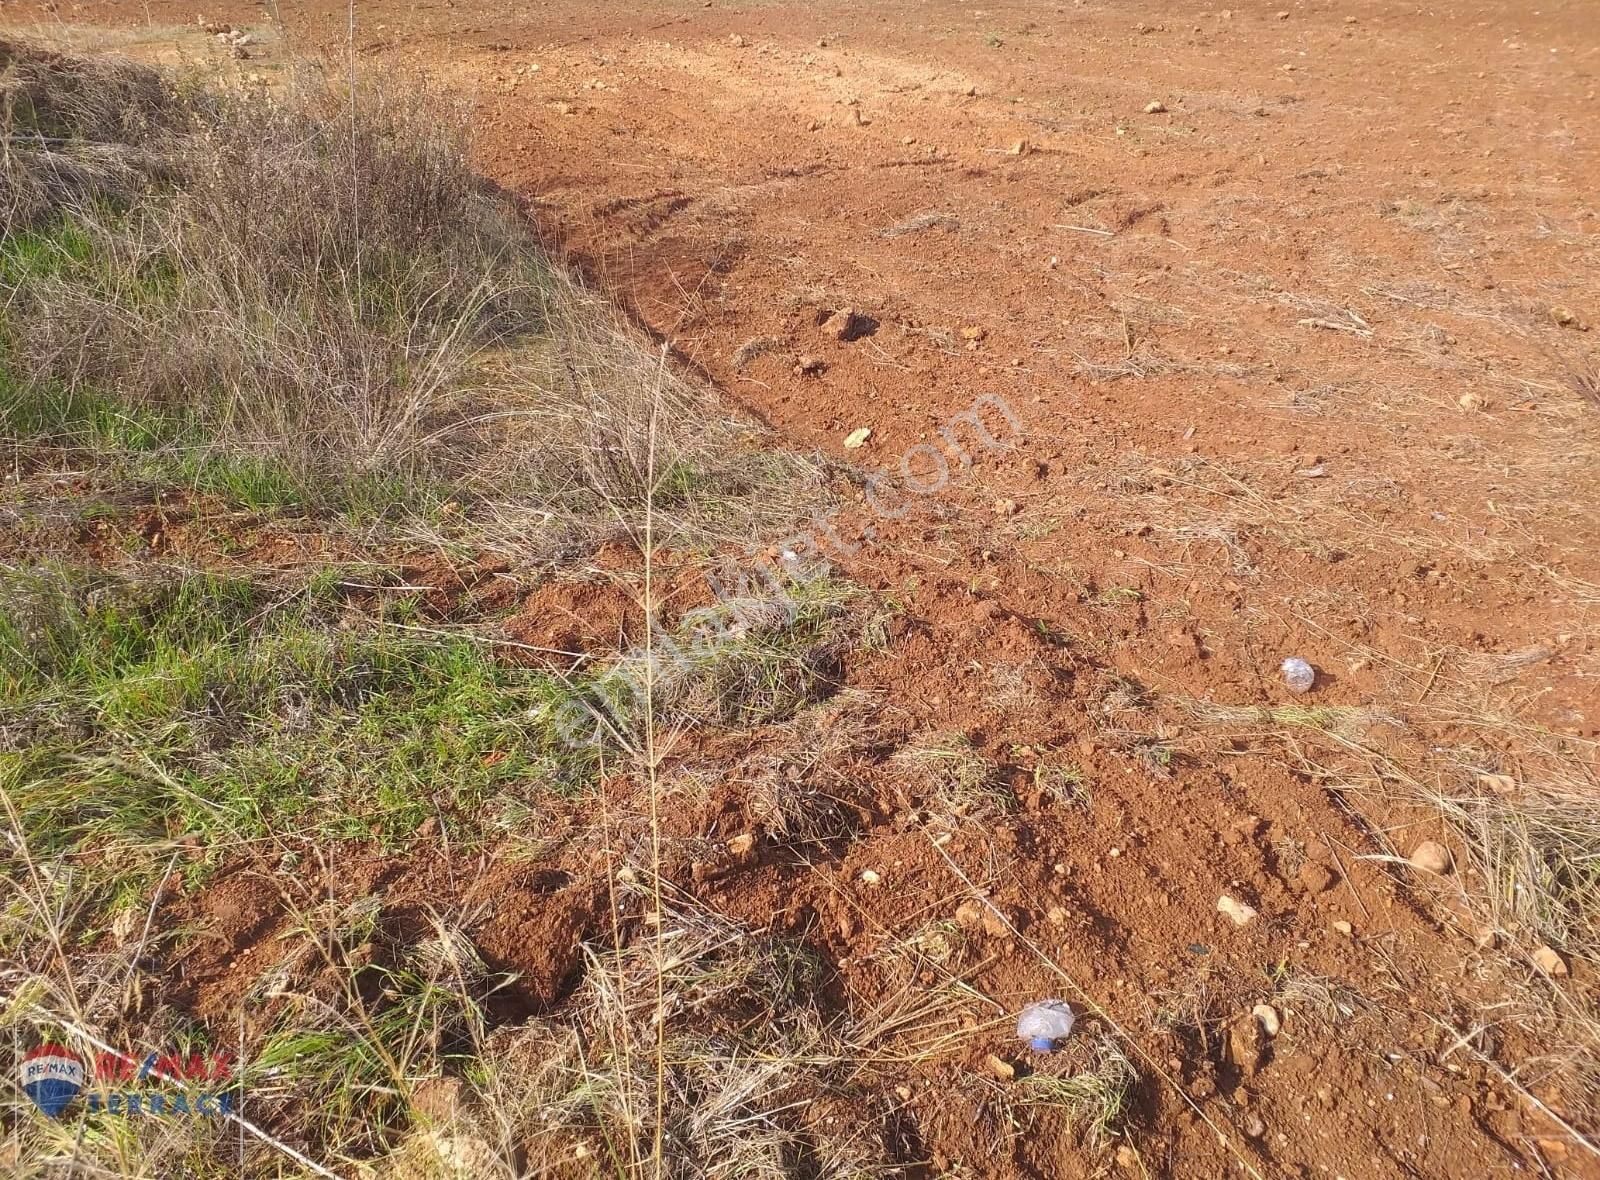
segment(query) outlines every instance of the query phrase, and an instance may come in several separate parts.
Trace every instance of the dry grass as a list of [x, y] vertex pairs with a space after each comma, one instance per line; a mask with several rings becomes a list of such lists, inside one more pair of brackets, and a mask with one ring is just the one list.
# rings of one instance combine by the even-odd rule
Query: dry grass
[[138, 202], [64, 202], [52, 228], [9, 240], [6, 319], [9, 369], [24, 395], [46, 404], [96, 397], [169, 421], [192, 424], [207, 443], [279, 469], [306, 492], [367, 480], [405, 494], [462, 470], [482, 412], [468, 369], [479, 353], [540, 329], [548, 269], [522, 244], [507, 212], [484, 196], [467, 168], [465, 120], [435, 93], [374, 83], [349, 96], [308, 75], [285, 101], [258, 94], [221, 94], [185, 106], [188, 125], [162, 139], [174, 180]]
[[[1541, 1077], [1582, 1126], [1594, 1125], [1596, 1083], [1600, 1076], [1600, 1013], [1589, 990], [1565, 977], [1600, 962], [1600, 784], [1595, 774], [1595, 742], [1552, 734], [1505, 713], [1496, 701], [1504, 680], [1540, 663], [1547, 653], [1533, 650], [1459, 660], [1470, 672], [1460, 680], [1454, 674], [1414, 677], [1416, 685], [1433, 691], [1428, 703], [1398, 716], [1381, 711], [1310, 706], [1228, 710], [1188, 701], [1187, 712], [1284, 752], [1293, 766], [1337, 793], [1362, 792], [1443, 818], [1454, 834], [1455, 872], [1438, 877], [1406, 873], [1401, 878], [1421, 900], [1438, 893], [1444, 904], [1435, 911], [1504, 967], [1505, 1000], [1482, 1008], [1481, 1027], [1513, 1024], [1540, 1049], [1526, 1053], [1509, 1073], [1493, 1057], [1503, 1043], [1491, 1037], [1475, 1050], [1505, 1077]], [[1361, 1017], [1373, 1009], [1369, 1001], [1336, 980], [1290, 979], [1281, 991], [1284, 1002], [1329, 1025]], [[1374, 861], [1402, 867], [1416, 835], [1395, 840], [1373, 828]], [[1482, 746], [1458, 747], [1426, 736], [1442, 732], [1470, 736]], [[1552, 950], [1562, 965], [1552, 973]]]
[[[516, 1067], [499, 1082], [518, 1090], [509, 1109], [520, 1113], [531, 1175], [788, 1177], [811, 1170], [820, 1175], [867, 1176], [884, 1166], [864, 1118], [853, 1125], [813, 1126], [805, 1114], [809, 1103], [834, 1090], [842, 1076], [843, 1046], [816, 1005], [819, 965], [798, 945], [750, 930], [704, 910], [673, 902], [623, 949], [591, 953], [582, 989], [571, 1005], [573, 1023], [536, 1022], [513, 1034], [493, 1059]], [[666, 1034], [665, 1104], [657, 1103], [650, 1055], [660, 1027]], [[659, 1113], [664, 1157], [653, 1158]]]
[[862, 790], [848, 770], [848, 760], [866, 751], [877, 738], [879, 704], [869, 693], [848, 689], [801, 713], [780, 730], [777, 752], [758, 754], [747, 762], [746, 794], [753, 814], [770, 837], [794, 845], [829, 841], [846, 835], [859, 826]]
[[1202, 724], [1246, 732], [1254, 731], [1268, 733], [1287, 727], [1317, 730], [1341, 736], [1358, 737], [1376, 726], [1400, 724], [1393, 716], [1375, 707], [1301, 704], [1265, 707], [1219, 705], [1208, 701], [1190, 700], [1182, 703], [1189, 714]]
[[1361, 1019], [1378, 1011], [1378, 1006], [1354, 987], [1340, 979], [1303, 973], [1295, 973], [1282, 983], [1274, 998], [1274, 1003], [1283, 1008], [1286, 1014], [1330, 1028]]
[[179, 116], [179, 107], [163, 78], [151, 69], [118, 58], [79, 59], [43, 53], [0, 38], [0, 221], [12, 226], [31, 225], [63, 205], [127, 199], [161, 171], [161, 156], [153, 146]]
[[1485, 914], [1494, 929], [1516, 942], [1541, 941], [1591, 963], [1600, 963], [1600, 783], [1591, 775], [1516, 788], [1510, 796], [1483, 784], [1500, 780], [1479, 778], [1471, 785], [1430, 792], [1429, 798], [1461, 835], [1469, 857], [1486, 885], [1482, 898]]
[[957, 732], [923, 735], [895, 755], [893, 761], [905, 771], [910, 781], [912, 801], [931, 821], [948, 826], [991, 819], [1014, 809], [1015, 799], [1000, 780], [998, 767], [977, 749], [966, 734]]
[[1138, 1078], [1130, 1061], [1111, 1037], [1100, 1036], [1089, 1042], [1088, 1063], [1079, 1070], [1064, 1074], [1036, 1073], [1017, 1080], [1008, 1096], [1014, 1105], [1058, 1111], [1071, 1129], [1083, 1135], [1091, 1146], [1098, 1145], [1117, 1132], [1128, 1107], [1128, 1096]]
[[[709, 544], [785, 525], [801, 512], [817, 473], [806, 463], [759, 450], [757, 433], [670, 372], [600, 301], [546, 261], [515, 211], [468, 170], [467, 111], [422, 83], [365, 80], [352, 91], [304, 70], [285, 94], [202, 91], [176, 98], [150, 73], [14, 51], [20, 94], [63, 96], [29, 106], [77, 148], [93, 137], [161, 153], [163, 181], [142, 190], [53, 191], [28, 226], [12, 218], [0, 244], [0, 387], [7, 389], [6, 436], [93, 452], [110, 463], [258, 503], [343, 512], [361, 519], [415, 514], [425, 535], [527, 553], [622, 532], [654, 495], [660, 536]], [[35, 185], [36, 155], [7, 158], [11, 187]], [[112, 113], [146, 107], [160, 115], [129, 123]], [[788, 482], [797, 494], [788, 501], [759, 493]]]

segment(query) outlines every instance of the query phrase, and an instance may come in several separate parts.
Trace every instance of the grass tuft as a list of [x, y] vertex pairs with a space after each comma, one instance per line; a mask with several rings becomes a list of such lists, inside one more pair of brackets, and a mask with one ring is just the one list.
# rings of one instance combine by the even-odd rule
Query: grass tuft
[[1129, 1097], [1138, 1078], [1134, 1067], [1112, 1038], [1102, 1035], [1084, 1039], [1075, 1051], [1081, 1067], [1068, 1074], [1035, 1073], [1016, 1079], [1006, 1094], [1017, 1106], [1049, 1108], [1060, 1113], [1070, 1127], [1084, 1135], [1090, 1145], [1097, 1145], [1118, 1132], [1127, 1112]]
[[1000, 780], [998, 766], [977, 750], [966, 733], [951, 732], [925, 735], [897, 753], [893, 760], [908, 772], [913, 782], [914, 798], [931, 819], [948, 826], [992, 818], [1014, 809], [1015, 800]]

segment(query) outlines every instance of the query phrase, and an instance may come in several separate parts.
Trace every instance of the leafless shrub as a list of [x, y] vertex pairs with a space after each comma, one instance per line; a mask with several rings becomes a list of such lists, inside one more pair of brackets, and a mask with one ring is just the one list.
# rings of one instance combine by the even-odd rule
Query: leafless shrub
[[63, 204], [126, 198], [139, 188], [160, 157], [148, 147], [176, 119], [177, 105], [159, 73], [132, 62], [115, 58], [84, 60], [38, 50], [12, 41], [0, 41], [0, 215], [9, 225], [33, 224]]

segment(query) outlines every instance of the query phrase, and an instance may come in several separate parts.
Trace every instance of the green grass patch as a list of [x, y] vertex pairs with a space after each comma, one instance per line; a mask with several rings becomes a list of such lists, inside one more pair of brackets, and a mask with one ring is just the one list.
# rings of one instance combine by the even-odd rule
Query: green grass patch
[[133, 406], [90, 389], [52, 382], [40, 384], [18, 382], [0, 358], [0, 436], [19, 444], [40, 444], [89, 452], [102, 475], [123, 482], [165, 489], [180, 487], [218, 497], [231, 506], [257, 512], [298, 512], [321, 508], [333, 510], [355, 525], [390, 519], [406, 507], [423, 514], [449, 499], [449, 488], [407, 481], [389, 472], [353, 473], [335, 482], [295, 469], [277, 456], [219, 448], [192, 414], [157, 406]]
[[487, 1029], [480, 998], [496, 985], [466, 939], [443, 930], [406, 953], [392, 966], [346, 967], [342, 947], [333, 952], [333, 973], [342, 986], [332, 1005], [291, 1002], [281, 1014], [277, 1028], [253, 1056], [246, 1071], [245, 1085], [259, 1078], [271, 1094], [293, 1086], [297, 1102], [306, 1103], [320, 1138], [378, 1154], [396, 1142], [400, 1130], [413, 1120], [409, 1092], [417, 1081], [443, 1070], [458, 1071], [473, 1063]]
[[17, 229], [0, 237], [0, 287], [19, 287], [28, 282], [50, 277], [58, 277], [80, 271], [90, 266], [95, 255], [95, 240], [84, 226], [69, 218], [61, 218], [43, 227]]
[[0, 572], [0, 781], [37, 858], [111, 851], [146, 862], [185, 837], [199, 837], [211, 857], [253, 838], [372, 837], [402, 841], [427, 817], [440, 814], [465, 839], [493, 820], [493, 805], [516, 799], [529, 808], [550, 791], [569, 791], [587, 783], [595, 752], [569, 743], [554, 721], [577, 690], [562, 677], [501, 663], [490, 646], [467, 637], [421, 635], [388, 625], [410, 617], [404, 600], [352, 623], [330, 577], [289, 591], [199, 573], [145, 585], [48, 566]]
[[54, 383], [34, 384], [16, 380], [9, 367], [0, 362], [0, 432], [17, 441], [28, 441], [134, 454], [151, 453], [182, 438], [190, 429], [184, 420], [155, 410], [132, 407], [93, 391]]

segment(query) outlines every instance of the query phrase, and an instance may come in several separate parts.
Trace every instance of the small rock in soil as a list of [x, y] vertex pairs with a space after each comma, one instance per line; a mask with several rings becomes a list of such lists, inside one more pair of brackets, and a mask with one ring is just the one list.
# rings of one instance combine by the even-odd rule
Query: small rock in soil
[[1342, 920], [1332, 922], [1332, 929], [1337, 933], [1347, 937], [1353, 937], [1354, 932], [1352, 923]]
[[1476, 780], [1479, 785], [1498, 794], [1505, 795], [1513, 794], [1516, 789], [1516, 781], [1511, 775], [1484, 772], [1477, 775]]
[[998, 1079], [1004, 1081], [1010, 1081], [1014, 1079], [1016, 1071], [1012, 1065], [996, 1055], [990, 1053], [986, 1058], [986, 1065], [990, 1072]]
[[1276, 1037], [1281, 1027], [1281, 1020], [1276, 1010], [1270, 1004], [1256, 1004], [1252, 1010], [1252, 1015], [1259, 1021], [1266, 1036], [1270, 1038]]
[[1243, 1133], [1250, 1139], [1260, 1139], [1265, 1135], [1266, 1129], [1264, 1122], [1258, 1115], [1251, 1113], [1245, 1117], [1242, 1126]]
[[1435, 841], [1424, 841], [1414, 849], [1408, 860], [1410, 866], [1420, 871], [1440, 875], [1448, 872], [1451, 864], [1449, 852], [1443, 845]]
[[820, 358], [809, 356], [801, 356], [794, 366], [794, 372], [796, 376], [814, 377], [820, 375], [826, 368], [826, 362]]
[[1335, 874], [1325, 866], [1315, 862], [1309, 861], [1302, 865], [1298, 874], [1299, 882], [1308, 894], [1315, 895], [1325, 892], [1335, 883]]
[[826, 312], [819, 320], [818, 326], [823, 335], [848, 343], [872, 334], [878, 329], [878, 322], [871, 317], [857, 312], [849, 307]]
[[1242, 927], [1246, 925], [1258, 916], [1258, 911], [1249, 905], [1239, 901], [1225, 894], [1218, 898], [1217, 911], [1228, 916], [1236, 926]]
[[118, 945], [125, 945], [133, 935], [135, 929], [141, 925], [144, 916], [137, 907], [128, 907], [119, 911], [111, 923], [111, 932]]
[[986, 908], [974, 900], [963, 901], [957, 908], [954, 916], [958, 924], [966, 928], [974, 928], [982, 924]]
[[981, 918], [981, 924], [985, 933], [993, 938], [1005, 938], [1010, 936], [1012, 932], [1011, 925], [1005, 917], [991, 906], [986, 906], [983, 911]]
[[853, 431], [844, 439], [843, 444], [846, 449], [859, 449], [869, 440], [873, 432], [871, 428], [862, 427]]
[[1532, 952], [1532, 959], [1535, 965], [1544, 973], [1553, 977], [1561, 977], [1568, 975], [1568, 967], [1564, 958], [1556, 951], [1547, 945], [1542, 945]]
[[1126, 1170], [1133, 1171], [1139, 1169], [1139, 1157], [1137, 1151], [1129, 1145], [1124, 1144], [1117, 1147], [1115, 1157], [1117, 1165]]
[[413, 1090], [410, 1102], [411, 1109], [423, 1115], [430, 1123], [449, 1124], [461, 1121], [466, 1101], [464, 1084], [458, 1079], [447, 1077], [433, 1077], [422, 1081]]
[[1003, 613], [1000, 604], [993, 600], [981, 600], [974, 604], [971, 611], [973, 619], [978, 622], [984, 622], [995, 618]]
[[1260, 1022], [1253, 1013], [1237, 1020], [1229, 1027], [1228, 1048], [1229, 1058], [1244, 1078], [1252, 1077], [1261, 1069], [1267, 1049], [1267, 1038]]
[[1166, 105], [1160, 100], [1153, 100], [1144, 107], [1144, 112], [1147, 114], [1163, 113], [1167, 111]]

